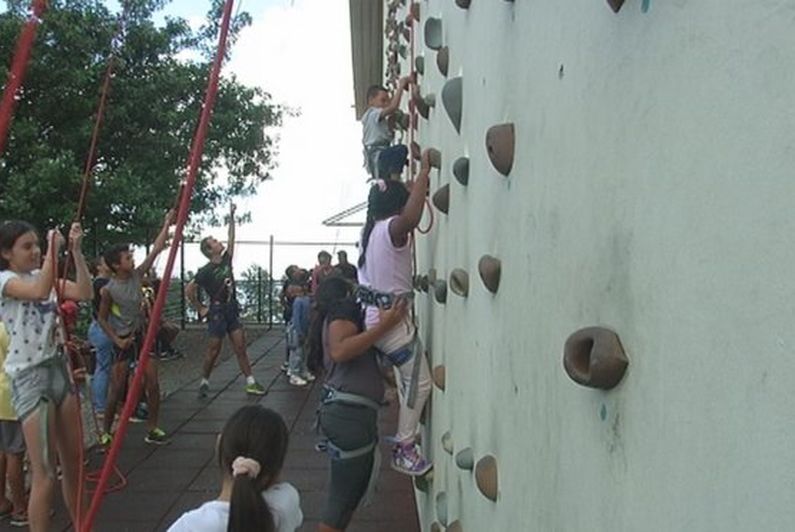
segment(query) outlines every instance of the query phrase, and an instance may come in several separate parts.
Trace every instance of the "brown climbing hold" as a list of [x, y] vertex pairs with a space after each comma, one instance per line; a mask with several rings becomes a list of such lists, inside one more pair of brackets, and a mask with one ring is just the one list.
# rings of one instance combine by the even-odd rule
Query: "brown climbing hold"
[[445, 46], [441, 47], [437, 53], [436, 62], [437, 60], [437, 66], [441, 74], [446, 77], [448, 73], [449, 67], [449, 47]]
[[443, 532], [442, 529], [441, 525], [437, 522], [433, 522], [431, 525], [430, 530], [432, 532]]
[[410, 142], [410, 148], [411, 154], [413, 159], [420, 160], [421, 158], [421, 148], [419, 144], [415, 141]]
[[463, 9], [467, 9], [470, 7], [471, 1], [472, 0], [455, 0], [456, 5], [461, 8]]
[[413, 477], [415, 486], [417, 490], [423, 492], [427, 493], [431, 488], [433, 481], [433, 471], [432, 469], [425, 474], [425, 475]]
[[441, 93], [442, 101], [444, 107], [456, 131], [460, 133], [461, 128], [462, 110], [463, 103], [462, 96], [462, 89], [463, 85], [461, 77], [457, 77], [448, 81], [444, 86]]
[[423, 97], [423, 102], [430, 108], [431, 108], [435, 107], [436, 103], [436, 98], [435, 94], [431, 93], [429, 93]]
[[413, 2], [410, 8], [409, 13], [412, 18], [416, 21], [420, 21], [420, 3], [418, 2]]
[[455, 461], [457, 466], [462, 469], [470, 471], [474, 468], [474, 453], [472, 448], [468, 447], [460, 451], [456, 454]]
[[486, 145], [489, 157], [495, 168], [503, 175], [508, 176], [512, 168], [514, 156], [515, 140], [515, 132], [513, 122], [492, 126], [488, 131], [486, 137]]
[[419, 56], [415, 57], [415, 71], [421, 75], [424, 75], [424, 56]]
[[400, 130], [407, 131], [410, 126], [410, 116], [402, 111], [397, 111], [395, 114], [395, 120], [396, 124]]
[[453, 450], [453, 445], [452, 436], [449, 430], [442, 435], [441, 441], [443, 450], [452, 456]]
[[616, 333], [608, 329], [600, 327], [589, 327], [578, 330], [566, 340], [564, 351], [564, 368], [571, 379], [583, 386], [607, 390], [613, 388], [620, 382], [624, 375], [629, 362], [618, 337]]
[[441, 279], [437, 279], [433, 284], [434, 288], [434, 294], [435, 298], [438, 303], [442, 304], [446, 303], [447, 295], [447, 282]]
[[623, 5], [625, 0], [607, 0], [607, 2], [611, 8], [615, 13], [619, 12]]
[[456, 520], [454, 521], [448, 525], [446, 531], [449, 532], [463, 532], [463, 529], [460, 520]]
[[445, 391], [446, 387], [446, 373], [445, 366], [440, 365], [433, 368], [432, 373], [432, 378], [434, 383], [441, 391]]
[[436, 514], [439, 521], [442, 525], [446, 526], [448, 522], [448, 515], [447, 498], [445, 492], [439, 492], [436, 497], [435, 503], [436, 509]]
[[475, 473], [476, 483], [481, 493], [487, 498], [496, 502], [498, 494], [498, 470], [496, 458], [489, 455], [478, 461], [475, 467]]
[[451, 273], [449, 283], [451, 291], [457, 295], [463, 297], [467, 297], [469, 292], [469, 278], [468, 274], [464, 269], [456, 268]]
[[501, 260], [489, 255], [484, 255], [479, 261], [478, 268], [482, 282], [490, 292], [495, 293], [498, 291], [501, 275]]
[[419, 283], [419, 287], [422, 292], [426, 292], [427, 294], [429, 287], [429, 282], [428, 275], [424, 275], [420, 277]]
[[414, 85], [412, 92], [412, 100], [417, 111], [423, 118], [427, 119], [429, 115], [429, 111], [430, 107], [422, 96], [417, 85]]
[[455, 177], [460, 184], [464, 186], [468, 186], [469, 170], [469, 159], [466, 157], [461, 157], [455, 161], [453, 165], [453, 173]]
[[442, 23], [441, 19], [431, 17], [426, 20], [424, 28], [424, 34], [426, 46], [433, 50], [439, 50], [442, 45]]
[[449, 184], [445, 184], [433, 194], [432, 198], [432, 202], [437, 209], [445, 214], [448, 214], [449, 208], [449, 199], [450, 194], [449, 193], [450, 189]]
[[429, 163], [432, 168], [441, 169], [442, 158], [441, 153], [438, 149], [432, 148], [431, 147], [428, 151], [429, 157]]

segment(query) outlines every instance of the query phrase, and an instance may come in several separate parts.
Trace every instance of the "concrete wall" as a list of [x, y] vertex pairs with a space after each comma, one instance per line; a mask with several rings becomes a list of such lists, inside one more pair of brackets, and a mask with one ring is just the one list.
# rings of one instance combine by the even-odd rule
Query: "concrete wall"
[[[451, 183], [450, 215], [438, 213], [432, 233], [418, 241], [420, 274], [434, 267], [444, 277], [456, 266], [470, 271], [471, 287], [467, 300], [450, 293], [446, 306], [418, 294], [421, 328], [433, 365], [446, 365], [447, 390], [433, 389], [431, 420], [423, 437], [437, 466], [429, 495], [418, 493], [425, 530], [437, 518], [432, 500], [439, 491], [447, 493], [450, 521], [459, 518], [465, 531], [622, 531], [791, 530], [795, 519], [795, 326], [794, 270], [795, 194], [795, 0], [652, 0], [645, 14], [640, 0], [629, 0], [618, 15], [602, 0], [473, 0], [470, 10], [459, 9], [452, 0], [423, 0], [418, 49], [427, 59], [422, 91], [440, 94], [445, 79], [435, 66], [435, 54], [422, 45], [421, 30], [428, 16], [442, 17], [445, 44], [450, 47], [450, 75], [464, 77], [464, 109], [461, 135], [455, 132], [440, 103], [420, 125], [419, 143], [442, 150], [444, 167], [432, 175], [432, 189]], [[563, 342], [574, 330], [595, 324], [616, 330], [631, 361], [623, 382], [611, 392], [601, 392], [575, 385], [562, 370]], [[472, 446], [477, 458], [493, 453], [499, 464], [499, 497], [495, 504], [478, 493], [472, 474], [458, 469], [441, 447], [440, 436], [451, 430], [456, 450]], [[516, 159], [509, 178], [496, 173], [483, 144], [487, 128], [502, 122], [516, 123]], [[486, 291], [477, 275], [477, 259], [488, 252], [503, 261], [502, 285], [495, 296]], [[470, 185], [463, 188], [451, 175], [452, 162], [463, 154], [471, 157]]]

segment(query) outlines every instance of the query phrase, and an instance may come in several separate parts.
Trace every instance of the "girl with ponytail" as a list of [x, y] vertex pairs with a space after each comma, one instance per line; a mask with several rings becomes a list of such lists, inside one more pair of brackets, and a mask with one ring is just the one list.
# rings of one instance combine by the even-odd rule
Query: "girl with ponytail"
[[219, 463], [222, 473], [222, 488], [218, 498], [184, 514], [169, 528], [167, 532], [241, 532], [245, 531], [278, 532], [294, 532], [302, 523], [303, 519], [298, 492], [292, 485], [278, 481], [288, 447], [288, 429], [280, 414], [259, 405], [250, 405], [241, 408], [227, 421], [219, 438], [217, 448]]

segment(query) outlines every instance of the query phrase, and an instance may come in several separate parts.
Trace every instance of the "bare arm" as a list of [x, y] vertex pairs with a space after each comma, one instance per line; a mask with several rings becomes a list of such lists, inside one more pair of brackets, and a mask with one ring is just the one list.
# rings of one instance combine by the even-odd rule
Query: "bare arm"
[[38, 277], [32, 280], [17, 278], [9, 279], [3, 287], [3, 295], [16, 299], [23, 300], [32, 300], [34, 301], [47, 299], [52, 291], [53, 275], [53, 257], [58, 251], [63, 242], [63, 238], [57, 230], [51, 230], [48, 235], [48, 250]]
[[386, 333], [403, 320], [407, 312], [407, 302], [401, 299], [389, 310], [381, 312], [380, 321], [376, 326], [361, 333], [355, 323], [347, 320], [335, 320], [329, 323], [328, 332], [329, 356], [334, 362], [341, 363], [349, 361], [364, 354]]
[[200, 318], [202, 318], [206, 315], [208, 311], [207, 307], [200, 302], [198, 298], [198, 286], [195, 281], [191, 280], [186, 288], [186, 296], [192, 306], [197, 312]]
[[80, 225], [75, 223], [70, 230], [70, 240], [72, 243], [72, 248], [71, 252], [73, 257], [76, 271], [76, 278], [75, 282], [67, 281], [64, 287], [64, 298], [78, 301], [85, 301], [93, 299], [93, 291], [90, 274], [81, 247], [83, 234]]
[[398, 87], [390, 103], [386, 107], [382, 108], [379, 117], [381, 121], [392, 114], [399, 108], [403, 93], [409, 85], [411, 78], [407, 76], [399, 79]]
[[154, 263], [158, 255], [165, 249], [168, 238], [169, 229], [173, 222], [175, 214], [174, 210], [172, 209], [168, 211], [165, 217], [163, 225], [159, 233], [154, 242], [151, 250], [140, 266], [139, 265], [136, 269], [139, 275], [142, 275], [150, 269]]
[[119, 347], [124, 348], [129, 343], [130, 339], [124, 340], [118, 337], [113, 329], [110, 325], [108, 320], [112, 303], [112, 297], [104, 286], [100, 291], [100, 304], [97, 319], [100, 326], [107, 336]]
[[227, 244], [226, 251], [231, 260], [234, 254], [235, 240], [235, 221], [236, 205], [233, 203], [231, 203], [230, 208], [230, 216], [228, 232], [228, 239]]
[[421, 167], [420, 171], [416, 178], [411, 189], [409, 198], [401, 214], [396, 217], [390, 222], [389, 231], [392, 242], [396, 245], [403, 245], [409, 233], [415, 229], [421, 220], [427, 194], [429, 183], [430, 164], [429, 155], [429, 149], [422, 153]]

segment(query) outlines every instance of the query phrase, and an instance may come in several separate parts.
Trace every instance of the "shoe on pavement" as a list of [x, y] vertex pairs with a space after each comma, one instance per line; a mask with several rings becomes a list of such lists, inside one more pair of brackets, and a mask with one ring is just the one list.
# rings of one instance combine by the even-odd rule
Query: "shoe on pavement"
[[301, 376], [295, 375], [291, 375], [289, 378], [289, 383], [294, 386], [302, 387], [307, 385], [308, 384], [307, 380], [303, 379]]
[[147, 443], [158, 445], [164, 445], [170, 442], [169, 438], [163, 430], [159, 428], [155, 428], [148, 432], [144, 440]]
[[199, 398], [203, 399], [208, 397], [209, 393], [209, 383], [201, 383], [198, 389], [198, 394]]
[[264, 387], [260, 384], [256, 382], [245, 385], [245, 393], [252, 395], [265, 395], [266, 391]]

